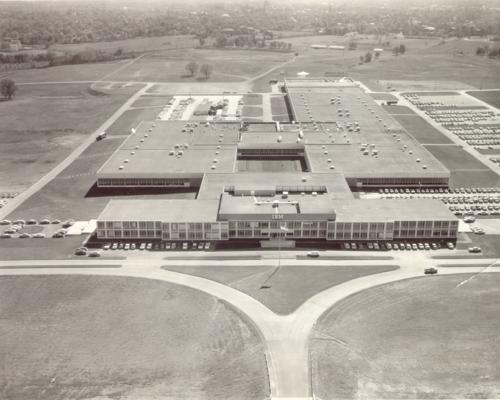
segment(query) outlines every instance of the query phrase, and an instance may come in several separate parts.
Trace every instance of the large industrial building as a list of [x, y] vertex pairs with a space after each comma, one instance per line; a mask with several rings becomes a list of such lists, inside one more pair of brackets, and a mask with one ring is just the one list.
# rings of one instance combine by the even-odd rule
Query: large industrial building
[[384, 187], [447, 187], [450, 175], [449, 171], [380, 106], [353, 82], [348, 80], [302, 79], [285, 81], [284, 88], [292, 121], [288, 123], [193, 122], [179, 121], [144, 121], [115, 152], [98, 172], [98, 187], [103, 188], [158, 187], [198, 189], [196, 200], [111, 200], [98, 218], [97, 238], [105, 239], [213, 240], [222, 241], [243, 239], [266, 241], [280, 237], [291, 243], [306, 240], [325, 241], [446, 240], [457, 238], [458, 220], [440, 201], [431, 199], [395, 200], [357, 199], [353, 192]]

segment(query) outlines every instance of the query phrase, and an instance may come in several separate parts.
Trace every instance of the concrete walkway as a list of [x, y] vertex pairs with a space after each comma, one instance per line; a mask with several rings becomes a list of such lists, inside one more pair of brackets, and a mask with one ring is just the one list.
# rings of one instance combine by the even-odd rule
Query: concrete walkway
[[[328, 265], [399, 265], [400, 269], [358, 278], [330, 288], [315, 295], [302, 304], [296, 311], [288, 315], [278, 315], [255, 299], [231, 287], [203, 278], [162, 269], [161, 265], [179, 265], [177, 260], [140, 259], [126, 260], [90, 260], [4, 261], [0, 262], [0, 276], [15, 275], [82, 275], [121, 276], [160, 280], [196, 289], [223, 300], [245, 314], [257, 327], [267, 348], [266, 355], [272, 399], [298, 398], [308, 399], [313, 396], [311, 383], [308, 341], [315, 324], [323, 314], [338, 302], [353, 294], [372, 287], [414, 277], [421, 277], [425, 266], [437, 263], [421, 252], [407, 255], [403, 253], [395, 256], [395, 260], [297, 260], [289, 259], [283, 260], [282, 265], [307, 265], [318, 268]], [[439, 269], [441, 274], [500, 272], [500, 266], [497, 259], [444, 259], [439, 261], [440, 266], [448, 264], [456, 266]], [[220, 265], [235, 265], [233, 260], [219, 261], [195, 260], [183, 261], [183, 265], [212, 265], [216, 262]], [[238, 265], [266, 265], [269, 260], [238, 260]], [[486, 262], [491, 266], [484, 268]], [[480, 263], [483, 267], [474, 267]]]

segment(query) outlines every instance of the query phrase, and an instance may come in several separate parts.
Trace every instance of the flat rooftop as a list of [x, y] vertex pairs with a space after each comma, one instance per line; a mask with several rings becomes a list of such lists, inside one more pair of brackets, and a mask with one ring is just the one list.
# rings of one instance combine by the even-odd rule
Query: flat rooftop
[[332, 200], [332, 205], [335, 210], [337, 218], [336, 222], [382, 222], [401, 221], [434, 220], [438, 221], [445, 220], [457, 220], [456, 216], [450, 211], [444, 203], [437, 199], [358, 199], [353, 201], [339, 200]]
[[281, 196], [262, 197], [242, 196], [235, 196], [225, 193], [221, 197], [219, 216], [221, 220], [229, 219], [254, 220], [268, 220], [277, 219], [281, 220], [294, 219], [302, 219], [306, 220], [311, 219], [335, 219], [335, 211], [330, 196], [324, 194], [315, 196], [307, 195], [302, 196], [298, 195], [291, 196], [287, 199], [282, 199]]
[[262, 190], [280, 192], [284, 190], [291, 192], [315, 191], [319, 191], [324, 187], [331, 198], [342, 199], [352, 199], [353, 195], [342, 173], [312, 173], [304, 172], [302, 173], [208, 173], [204, 175], [198, 195], [198, 199], [218, 199], [225, 190], [253, 190], [257, 191]]
[[216, 222], [219, 204], [219, 200], [168, 199], [159, 199], [137, 200], [110, 200], [98, 218], [101, 221], [149, 221], [178, 223], [205, 222]]

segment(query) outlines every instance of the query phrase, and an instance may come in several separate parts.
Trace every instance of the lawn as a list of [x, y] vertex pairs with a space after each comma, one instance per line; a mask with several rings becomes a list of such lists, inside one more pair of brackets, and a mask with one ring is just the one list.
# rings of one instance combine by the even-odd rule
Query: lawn
[[196, 192], [180, 192], [165, 190], [166, 191], [142, 192], [122, 191], [121, 193], [113, 192], [99, 192], [95, 186], [97, 179], [96, 172], [120, 144], [124, 139], [111, 136], [104, 140], [92, 144], [72, 163], [53, 180], [19, 206], [8, 218], [12, 220], [19, 218], [27, 219], [34, 218], [39, 220], [45, 218], [53, 219], [57, 218], [63, 220], [71, 218], [77, 220], [89, 220], [97, 217], [110, 199], [123, 198], [137, 199], [142, 198], [192, 198], [196, 197]]
[[262, 109], [261, 107], [249, 106], [243, 106], [242, 113], [242, 118], [248, 118], [246, 117], [255, 118], [261, 118], [262, 116]]
[[393, 95], [389, 93], [370, 93], [370, 95], [373, 99], [377, 100], [388, 101], [398, 101], [398, 98]]
[[132, 104], [132, 107], [155, 107], [166, 106], [169, 101], [174, 97], [172, 96], [142, 96]]
[[[413, 137], [423, 144], [452, 144], [453, 142], [446, 136], [431, 125], [420, 116], [416, 115], [392, 114], [393, 118], [397, 120]], [[392, 108], [392, 106], [387, 108]]]
[[305, 162], [301, 162], [301, 160], [278, 160], [242, 159], [237, 161], [237, 171], [242, 172], [300, 172], [305, 170]]
[[386, 106], [388, 105], [382, 105], [381, 107], [387, 112], [392, 115], [416, 115], [410, 108], [406, 106], [396, 105]]
[[[204, 266], [200, 267], [184, 266], [167, 266], [166, 269], [206, 278], [228, 285], [247, 294], [261, 302], [273, 311], [280, 314], [287, 314], [291, 313], [312, 296], [328, 288], [359, 277], [388, 271], [398, 268], [393, 266], [284, 266], [270, 279], [267, 278], [275, 271], [275, 266]], [[261, 289], [261, 285], [265, 282], [271, 288]]]
[[492, 91], [471, 91], [467, 92], [468, 94], [473, 96], [495, 107], [500, 109], [500, 90], [496, 90]]
[[30, 276], [26, 277], [1, 277], [0, 282], [0, 351], [3, 367], [0, 373], [0, 397], [11, 400], [40, 399], [138, 398], [212, 399], [263, 399], [269, 392], [263, 346], [252, 325], [225, 304], [212, 297], [191, 289], [153, 280], [117, 277], [73, 276]]
[[0, 102], [0, 117], [2, 124], [0, 135], [0, 191], [20, 191], [31, 185], [65, 158], [109, 117], [131, 94], [115, 94], [100, 96], [93, 96], [87, 91], [88, 84], [55, 84], [53, 85], [20, 85], [14, 101]]
[[84, 236], [68, 236], [68, 237], [56, 239], [51, 238], [39, 239], [21, 239], [15, 238], [5, 239], [1, 239], [0, 250], [0, 260], [17, 260], [21, 259], [26, 260], [30, 259], [35, 260], [42, 260], [65, 259], [71, 256], [76, 248], [81, 246], [85, 238]]
[[342, 398], [346, 399], [375, 398], [381, 399], [494, 398], [500, 398], [500, 371], [497, 366], [500, 355], [498, 308], [500, 300], [500, 274], [486, 274], [477, 276], [457, 289], [458, 284], [468, 278], [469, 274], [425, 277], [397, 282], [369, 289], [349, 297], [328, 311], [318, 322], [310, 339], [310, 350], [314, 393], [320, 398]]
[[249, 106], [262, 106], [262, 95], [258, 94], [244, 94], [242, 98], [243, 104]]
[[191, 61], [196, 61], [199, 65], [210, 64], [213, 70], [208, 80], [210, 82], [237, 82], [246, 80], [286, 60], [291, 56], [287, 54], [273, 52], [236, 50], [190, 49], [184, 50], [161, 51], [149, 54], [127, 67], [112, 75], [107, 79], [122, 81], [144, 81], [167, 82], [193, 82], [204, 81], [204, 77], [199, 73], [192, 76], [185, 69], [186, 64]]
[[15, 71], [9, 76], [18, 83], [25, 82], [50, 82], [73, 81], [95, 81], [104, 77], [108, 74], [117, 69], [124, 63], [131, 60], [119, 61], [98, 63], [71, 65], [66, 65], [51, 67], [40, 69], [31, 69]]

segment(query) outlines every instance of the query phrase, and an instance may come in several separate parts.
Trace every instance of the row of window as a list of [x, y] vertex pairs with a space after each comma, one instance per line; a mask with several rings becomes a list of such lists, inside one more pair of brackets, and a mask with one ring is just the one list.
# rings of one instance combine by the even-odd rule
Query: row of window
[[389, 185], [410, 186], [423, 185], [421, 186], [435, 185], [439, 185], [444, 186], [448, 184], [448, 178], [435, 178], [431, 177], [427, 178], [422, 177], [422, 178], [393, 177], [387, 177], [385, 178], [357, 178], [356, 182], [361, 184], [365, 186], [384, 186]]
[[173, 178], [98, 178], [98, 186], [102, 187], [103, 186], [165, 186], [186, 187], [190, 187], [190, 181], [185, 179]]

